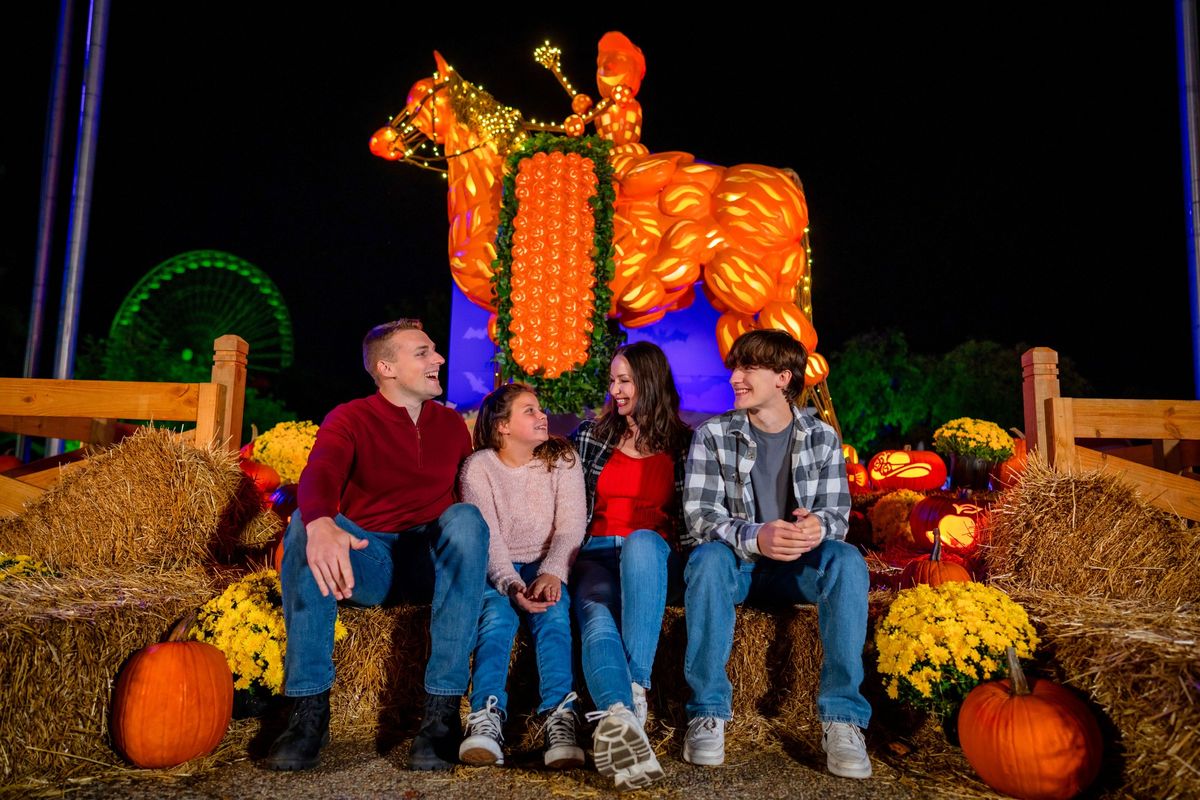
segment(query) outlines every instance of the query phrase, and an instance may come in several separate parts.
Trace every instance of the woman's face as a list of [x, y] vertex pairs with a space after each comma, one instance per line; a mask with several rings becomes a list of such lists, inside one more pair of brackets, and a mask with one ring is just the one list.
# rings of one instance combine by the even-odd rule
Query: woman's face
[[622, 355], [616, 355], [611, 363], [610, 368], [610, 382], [608, 390], [618, 414], [627, 417], [632, 414], [636, 406], [637, 388], [634, 382], [630, 365], [626, 358]]

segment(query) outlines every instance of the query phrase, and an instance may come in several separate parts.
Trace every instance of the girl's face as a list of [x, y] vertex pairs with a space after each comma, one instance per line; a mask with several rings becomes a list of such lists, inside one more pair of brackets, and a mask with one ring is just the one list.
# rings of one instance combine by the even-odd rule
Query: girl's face
[[535, 447], [549, 438], [547, 416], [541, 409], [536, 395], [526, 392], [517, 397], [512, 405], [509, 420], [499, 423], [497, 427], [503, 438], [504, 445], [513, 444], [529, 445]]
[[608, 389], [618, 414], [628, 417], [635, 410], [637, 395], [637, 388], [634, 382], [631, 368], [627, 359], [622, 355], [616, 355], [612, 361], [610, 367], [610, 383]]

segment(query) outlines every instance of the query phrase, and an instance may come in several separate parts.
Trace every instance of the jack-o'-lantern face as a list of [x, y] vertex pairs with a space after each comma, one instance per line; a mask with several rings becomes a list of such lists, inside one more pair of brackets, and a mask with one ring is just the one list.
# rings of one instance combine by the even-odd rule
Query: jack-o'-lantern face
[[645, 60], [642, 51], [625, 36], [617, 32], [610, 32], [601, 38], [598, 46], [597, 69], [597, 84], [600, 95], [605, 98], [610, 97], [615, 87], [624, 84], [636, 95], [646, 71]]

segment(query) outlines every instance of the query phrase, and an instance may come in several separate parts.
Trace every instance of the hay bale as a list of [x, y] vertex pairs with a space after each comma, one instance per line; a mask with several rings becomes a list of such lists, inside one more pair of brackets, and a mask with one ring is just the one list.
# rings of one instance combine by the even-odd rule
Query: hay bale
[[1133, 796], [1171, 798], [1200, 797], [1200, 604], [1154, 604], [1141, 600], [1116, 600], [1078, 597], [1032, 590], [1014, 596], [1026, 607], [1059, 668], [1061, 680], [1087, 694], [1111, 720], [1118, 737], [1106, 736], [1105, 762], [1123, 761], [1122, 792]]
[[1171, 603], [1191, 601], [1200, 596], [1200, 529], [1146, 504], [1134, 489], [1106, 471], [1056, 472], [1041, 459], [1031, 458], [1023, 479], [991, 509], [990, 544], [984, 554], [992, 581], [1009, 591], [1034, 590], [1081, 596], [1155, 600]]
[[213, 595], [212, 579], [200, 570], [153, 576], [91, 574], [71, 577], [10, 579], [0, 582], [0, 729], [0, 785], [34, 778], [57, 781], [123, 767], [120, 758], [110, 749], [107, 725], [112, 682], [130, 653], [159, 640], [177, 619]]
[[116, 572], [160, 571], [187, 568], [228, 557], [244, 530], [248, 540], [267, 540], [278, 526], [262, 508], [251, 482], [238, 469], [235, 455], [221, 449], [195, 447], [177, 440], [168, 430], [143, 428], [117, 445], [89, 459], [86, 466], [65, 475], [61, 483], [31, 503], [21, 515], [0, 521], [0, 551], [33, 556], [58, 571], [107, 569]]

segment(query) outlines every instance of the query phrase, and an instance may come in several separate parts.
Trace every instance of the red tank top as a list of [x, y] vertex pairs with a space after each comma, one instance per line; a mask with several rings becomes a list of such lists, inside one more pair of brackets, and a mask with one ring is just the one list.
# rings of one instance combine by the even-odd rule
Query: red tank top
[[643, 458], [633, 458], [615, 449], [601, 473], [597, 484], [595, 508], [589, 533], [594, 536], [626, 536], [634, 530], [643, 529], [655, 530], [669, 541], [673, 538], [673, 525], [670, 512], [675, 492], [674, 461], [666, 452]]

